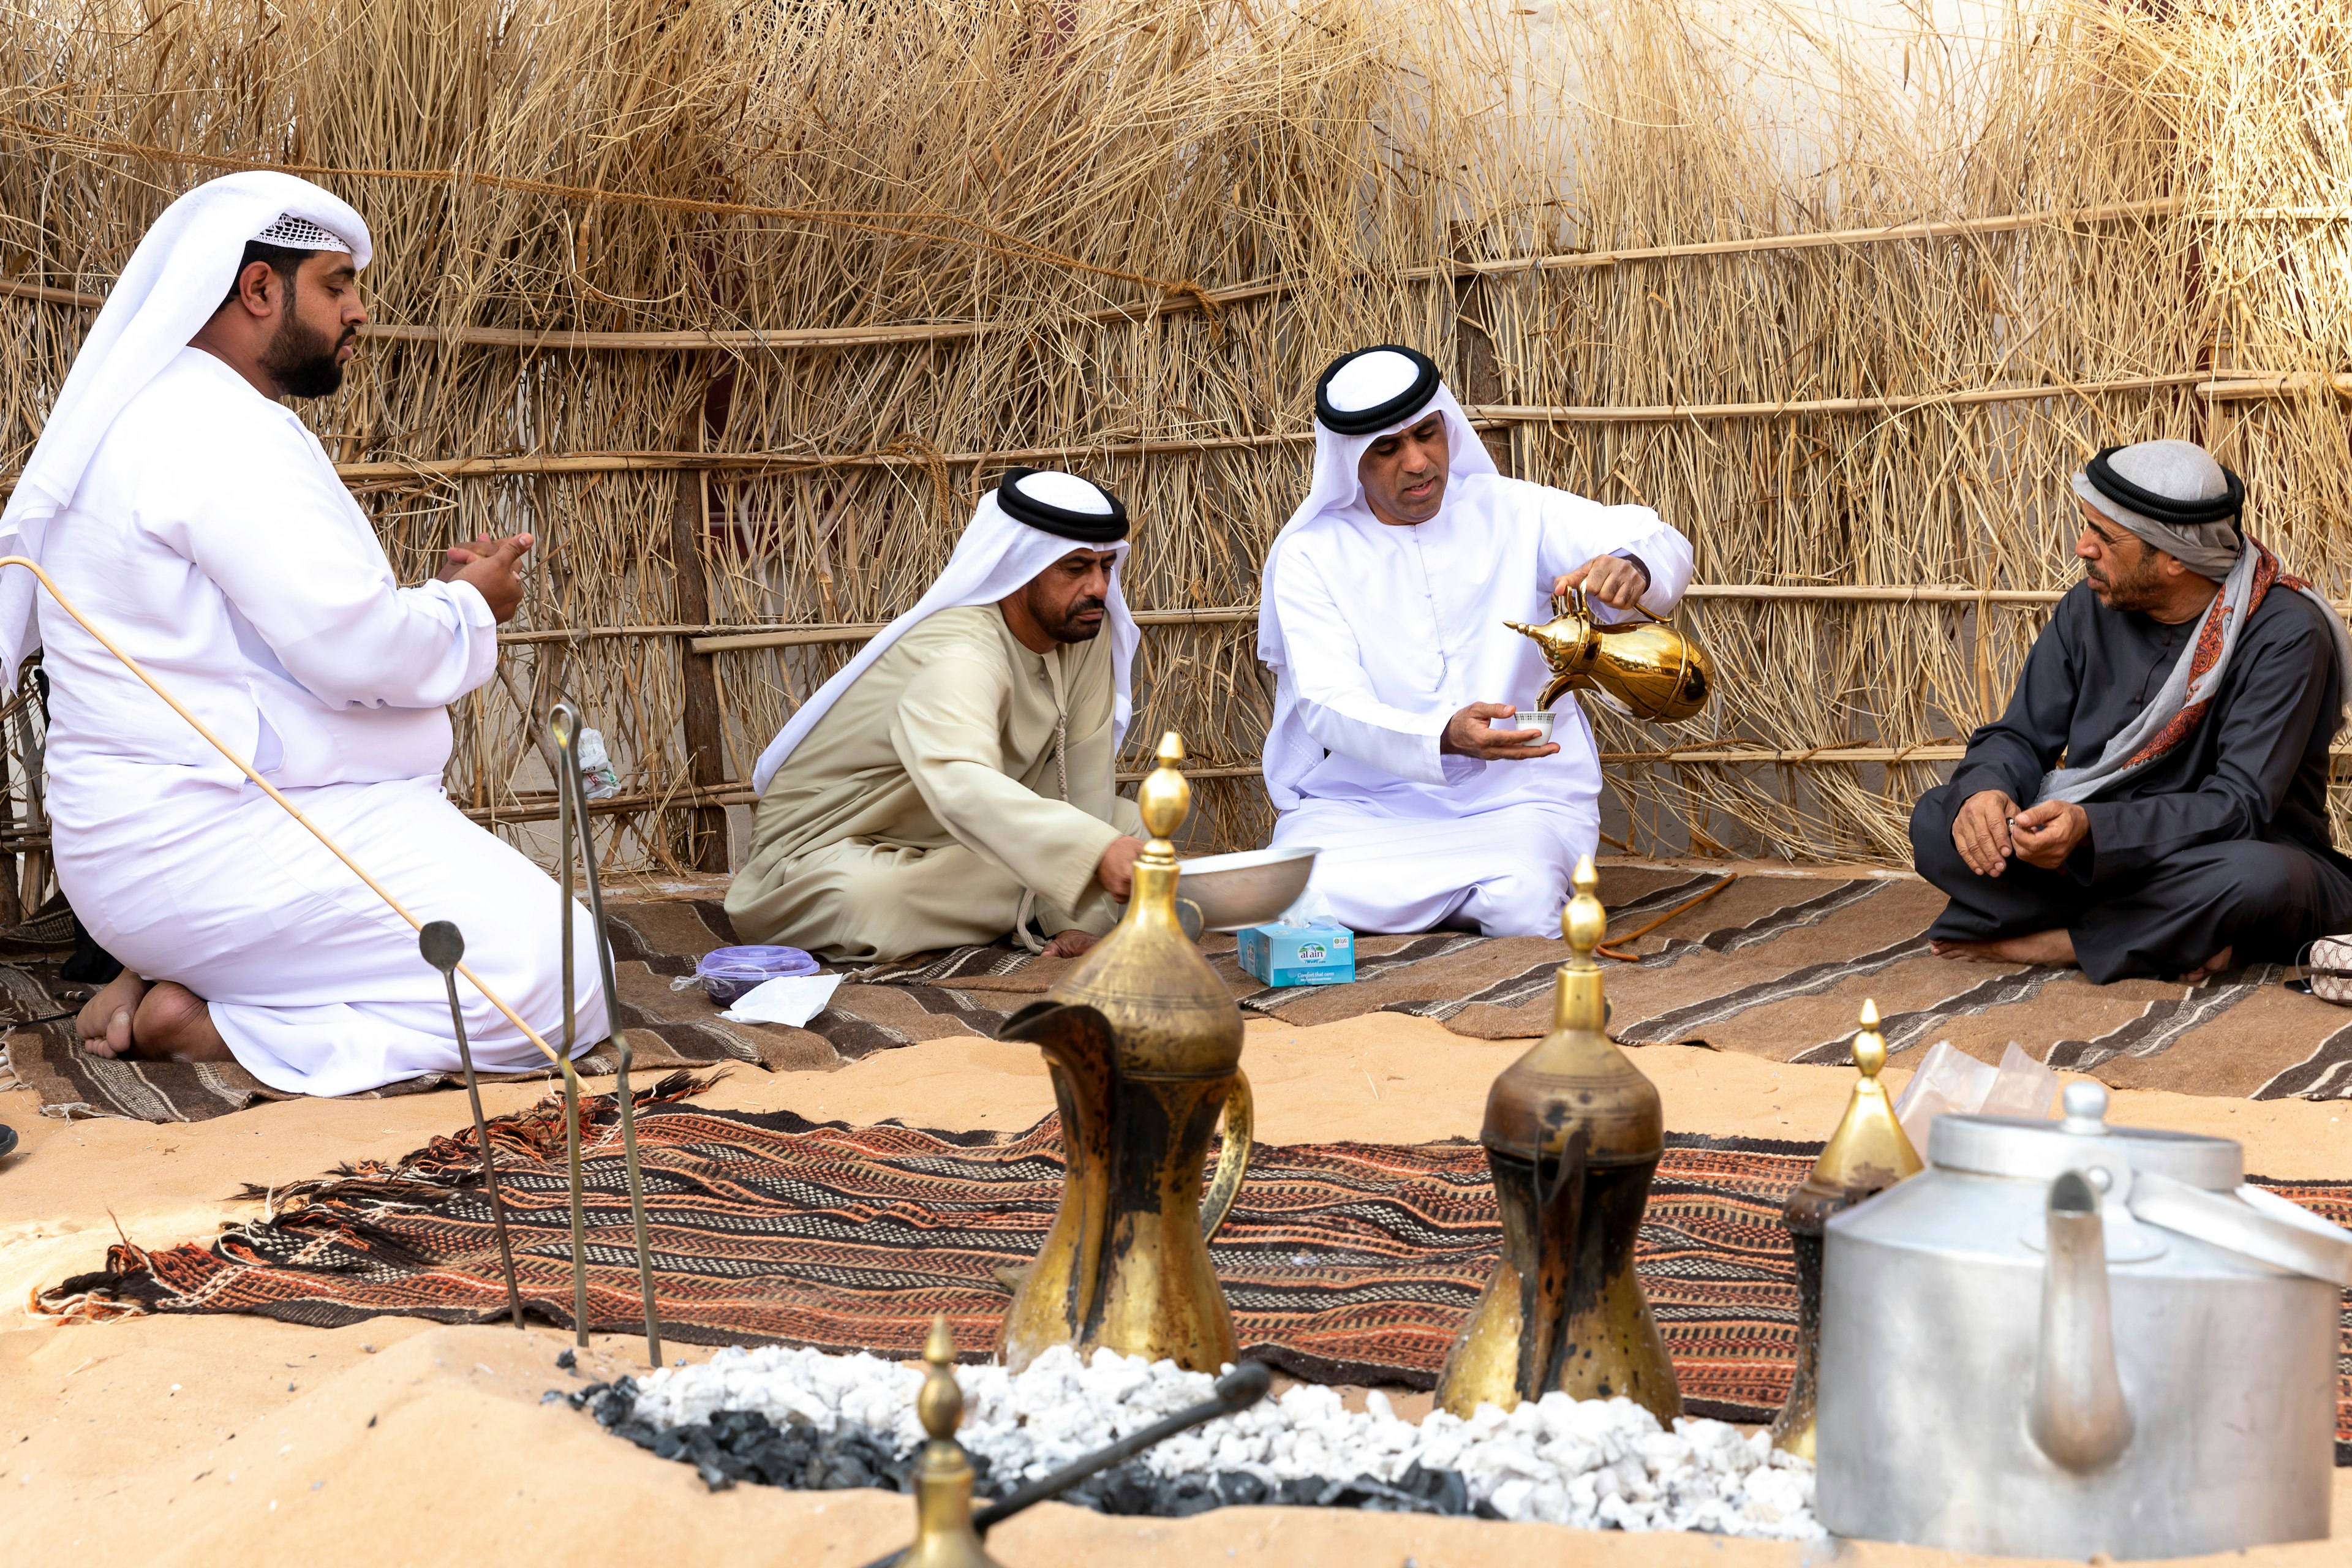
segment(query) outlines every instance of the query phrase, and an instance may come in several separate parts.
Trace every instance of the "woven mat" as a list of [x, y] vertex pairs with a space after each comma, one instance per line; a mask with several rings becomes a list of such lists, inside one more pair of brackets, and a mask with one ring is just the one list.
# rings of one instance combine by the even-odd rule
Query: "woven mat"
[[[2092, 1074], [2115, 1086], [2253, 1099], [2352, 1100], [2352, 1012], [2284, 989], [2279, 965], [2253, 964], [2192, 986], [2138, 980], [2095, 986], [2073, 969], [1952, 963], [1930, 955], [1924, 932], [1944, 905], [1943, 895], [1918, 880], [1891, 877], [1744, 875], [1606, 864], [1599, 889], [1615, 933], [1673, 916], [1624, 948], [1635, 958], [1606, 966], [1613, 1032], [1628, 1045], [1685, 1043], [1804, 1063], [1843, 1062], [1863, 1000], [1879, 1003], [1895, 1065], [1910, 1066], [1939, 1038], [1990, 1062], [2012, 1041], [2053, 1066]], [[1202, 948], [1244, 1010], [1303, 1027], [1384, 1011], [1430, 1018], [1454, 1033], [1487, 1040], [1539, 1037], [1549, 1026], [1553, 976], [1564, 952], [1557, 941], [1441, 933], [1359, 938], [1357, 982], [1339, 986], [1267, 988], [1239, 969], [1231, 936], [1209, 936]], [[1045, 992], [1075, 961], [1047, 961], [1001, 946], [962, 949], [863, 971], [811, 1026], [836, 1039], [851, 1019], [895, 1040], [991, 1033], [1006, 1015]]]
[[[2352, 1013], [2284, 990], [2277, 965], [2252, 965], [2192, 986], [2134, 981], [2096, 987], [2070, 969], [1948, 963], [1928, 955], [1923, 933], [1944, 900], [1922, 882], [1881, 877], [1742, 875], [1607, 864], [1600, 890], [1616, 933], [1674, 916], [1626, 947], [1636, 957], [1607, 968], [1614, 1032], [1628, 1045], [1688, 1042], [1800, 1063], [1843, 1062], [1862, 1000], [1877, 1000], [1895, 1066], [1939, 1038], [1991, 1061], [2013, 1040], [2036, 1058], [2126, 1087], [2257, 1099], [2352, 1100]], [[704, 952], [735, 940], [718, 898], [614, 900], [610, 908], [623, 1016], [646, 1071], [739, 1062], [774, 1070], [829, 1070], [882, 1049], [947, 1037], [992, 1037], [1005, 1016], [1045, 992], [1076, 961], [1040, 959], [1010, 945], [967, 948], [850, 971], [829, 1007], [803, 1028], [729, 1023], [699, 988], [670, 989]], [[1244, 1010], [1301, 1027], [1387, 1011], [1430, 1018], [1460, 1035], [1493, 1039], [1535, 1037], [1547, 1030], [1559, 942], [1441, 933], [1359, 938], [1358, 981], [1345, 986], [1267, 988], [1239, 970], [1231, 936], [1211, 935], [1202, 948]], [[68, 1023], [7, 1035], [5, 1047], [49, 1114], [197, 1121], [280, 1096], [236, 1067], [103, 1061], [80, 1051]], [[0, 989], [18, 1017], [53, 1010], [42, 969], [22, 963], [0, 970]], [[448, 1086], [455, 1077], [436, 1074], [375, 1091], [392, 1096]], [[590, 1070], [613, 1070], [601, 1052]]]
[[[696, 1343], [778, 1343], [913, 1357], [935, 1312], [947, 1313], [968, 1358], [984, 1357], [1007, 1302], [993, 1270], [1034, 1257], [1057, 1203], [1063, 1169], [1055, 1118], [1013, 1136], [809, 1123], [788, 1112], [753, 1114], [695, 1107], [685, 1074], [646, 1093], [638, 1127], [665, 1336]], [[1500, 1231], [1484, 1152], [1474, 1142], [1258, 1146], [1231, 1218], [1211, 1250], [1245, 1351], [1313, 1381], [1429, 1387], [1496, 1260]], [[204, 1246], [110, 1247], [106, 1270], [68, 1280], [38, 1297], [37, 1310], [85, 1320], [128, 1312], [244, 1312], [335, 1327], [383, 1313], [480, 1322], [505, 1310], [488, 1209], [469, 1131], [405, 1157], [268, 1194], [274, 1211]], [[1693, 1414], [1746, 1422], [1769, 1420], [1791, 1378], [1796, 1288], [1779, 1208], [1821, 1145], [1672, 1134], [1657, 1172], [1636, 1263]], [[532, 1315], [569, 1327], [571, 1283], [560, 1101], [492, 1124], [524, 1291]], [[588, 1185], [592, 1326], [625, 1333], [642, 1325], [615, 1116], [610, 1099], [592, 1102]], [[2339, 1223], [2352, 1220], [2352, 1182], [2263, 1184]], [[2338, 1454], [2352, 1463], [2352, 1312], [2347, 1312]]]
[[[670, 975], [691, 973], [695, 956], [734, 941], [722, 909], [715, 900], [655, 902], [611, 910], [621, 1019], [630, 1032], [634, 1072], [651, 1073], [737, 1063], [774, 1070], [829, 1070], [872, 1050], [903, 1043], [845, 1019], [833, 1021], [838, 1040], [803, 1028], [729, 1023], [700, 990], [672, 991]], [[4, 1038], [9, 1067], [38, 1094], [44, 1114], [170, 1121], [202, 1121], [260, 1102], [301, 1098], [268, 1087], [236, 1063], [199, 1064], [121, 1060], [92, 1057], [80, 1047], [71, 1020], [10, 1031]], [[54, 965], [0, 964], [0, 1006], [18, 1017], [37, 1016], [72, 1004], [58, 1000]], [[462, 1074], [436, 1073], [404, 1080], [349, 1099], [389, 1098], [462, 1086]], [[618, 1060], [602, 1046], [580, 1059], [583, 1071], [595, 1076], [615, 1072]], [[526, 1081], [555, 1078], [550, 1068], [528, 1072], [482, 1075], [487, 1081]]]

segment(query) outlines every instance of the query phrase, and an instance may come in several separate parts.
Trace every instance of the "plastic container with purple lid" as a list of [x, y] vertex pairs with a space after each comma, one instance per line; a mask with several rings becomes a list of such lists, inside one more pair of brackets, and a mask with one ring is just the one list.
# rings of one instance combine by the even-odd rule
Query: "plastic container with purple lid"
[[674, 991], [698, 982], [716, 1004], [726, 1008], [760, 984], [777, 978], [816, 973], [820, 965], [808, 952], [796, 948], [770, 945], [749, 945], [717, 948], [701, 957], [692, 975], [677, 977], [671, 984]]

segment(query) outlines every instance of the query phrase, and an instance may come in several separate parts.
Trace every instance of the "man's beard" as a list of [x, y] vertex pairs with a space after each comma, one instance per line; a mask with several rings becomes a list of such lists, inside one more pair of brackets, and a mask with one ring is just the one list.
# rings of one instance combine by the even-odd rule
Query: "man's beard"
[[2086, 576], [2090, 577], [2095, 593], [2104, 583], [2103, 601], [2109, 608], [2125, 612], [2142, 612], [2161, 604], [2165, 598], [2153, 552], [2144, 552], [2137, 563], [2124, 576], [2095, 576], [2086, 568]]
[[303, 321], [292, 311], [290, 298], [289, 310], [261, 358], [261, 365], [288, 397], [312, 398], [329, 396], [339, 389], [344, 374], [339, 356], [341, 346], [355, 335], [355, 329], [346, 329], [341, 338], [332, 341]]
[[1048, 634], [1062, 643], [1070, 644], [1091, 640], [1098, 635], [1103, 623], [1098, 621], [1088, 626], [1080, 627], [1076, 623], [1080, 616], [1092, 611], [1102, 611], [1105, 607], [1104, 598], [1088, 596], [1078, 599], [1069, 605], [1059, 624], [1046, 625]]

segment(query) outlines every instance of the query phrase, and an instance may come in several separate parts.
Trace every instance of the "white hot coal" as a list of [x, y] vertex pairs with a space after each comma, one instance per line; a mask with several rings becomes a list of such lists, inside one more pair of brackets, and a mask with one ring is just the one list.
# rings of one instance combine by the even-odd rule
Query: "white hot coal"
[[[1248, 1410], [1175, 1436], [1148, 1452], [1145, 1463], [1160, 1476], [1244, 1471], [1275, 1482], [1310, 1478], [1399, 1479], [1411, 1466], [1460, 1472], [1473, 1497], [1507, 1519], [1635, 1531], [1689, 1531], [1778, 1539], [1811, 1539], [1822, 1533], [1812, 1511], [1813, 1468], [1718, 1420], [1677, 1419], [1670, 1431], [1626, 1399], [1578, 1402], [1556, 1393], [1507, 1414], [1488, 1405], [1465, 1420], [1437, 1411], [1417, 1424], [1402, 1420], [1376, 1390], [1361, 1412], [1348, 1411], [1333, 1389], [1300, 1384]], [[1032, 1479], [1211, 1395], [1211, 1377], [1100, 1350], [1088, 1361], [1057, 1347], [1016, 1375], [992, 1365], [958, 1368], [967, 1407], [959, 1439], [1003, 1479]], [[776, 1425], [804, 1423], [824, 1432], [858, 1425], [905, 1450], [923, 1440], [913, 1409], [921, 1365], [804, 1350], [729, 1348], [700, 1363], [656, 1371], [640, 1386], [635, 1415], [660, 1428], [702, 1422], [723, 1411], [757, 1410]]]

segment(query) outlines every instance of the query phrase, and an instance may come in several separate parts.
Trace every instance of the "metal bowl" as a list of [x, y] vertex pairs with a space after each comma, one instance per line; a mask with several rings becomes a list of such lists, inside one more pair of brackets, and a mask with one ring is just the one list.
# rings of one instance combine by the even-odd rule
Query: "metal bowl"
[[1205, 930], [1229, 931], [1274, 920], [1305, 890], [1318, 850], [1307, 848], [1265, 849], [1199, 858], [1181, 861], [1177, 897], [1192, 900], [1201, 910]]

